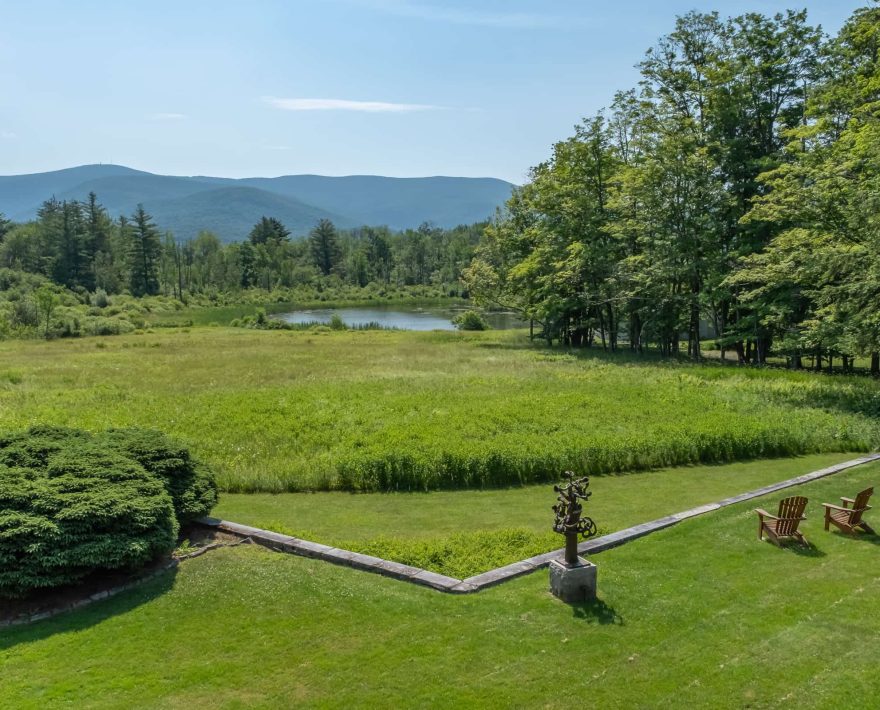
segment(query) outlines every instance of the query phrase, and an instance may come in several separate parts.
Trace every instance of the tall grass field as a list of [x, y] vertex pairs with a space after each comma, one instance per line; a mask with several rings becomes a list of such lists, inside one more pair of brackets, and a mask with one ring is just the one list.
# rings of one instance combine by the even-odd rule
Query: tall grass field
[[456, 333], [273, 331], [196, 327], [188, 332], [174, 329], [98, 339], [0, 342], [0, 421], [7, 430], [44, 422], [95, 429], [136, 425], [159, 428], [180, 440], [217, 469], [222, 489], [233, 492], [324, 490], [378, 491], [474, 488], [554, 481], [564, 469], [593, 474], [810, 453], [869, 450], [880, 442], [880, 386], [870, 379], [680, 363], [550, 349], [530, 342], [521, 332]]

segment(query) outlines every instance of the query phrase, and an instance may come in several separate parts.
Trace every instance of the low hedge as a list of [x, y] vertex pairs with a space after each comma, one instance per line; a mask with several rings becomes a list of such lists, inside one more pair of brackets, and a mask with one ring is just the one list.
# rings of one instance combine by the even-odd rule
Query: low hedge
[[34, 427], [24, 432], [0, 436], [0, 596], [19, 597], [33, 590], [73, 583], [96, 570], [134, 569], [173, 549], [180, 525], [209, 512], [218, 499], [213, 475], [183, 449], [158, 432], [142, 430], [113, 430], [97, 434], [57, 427]]

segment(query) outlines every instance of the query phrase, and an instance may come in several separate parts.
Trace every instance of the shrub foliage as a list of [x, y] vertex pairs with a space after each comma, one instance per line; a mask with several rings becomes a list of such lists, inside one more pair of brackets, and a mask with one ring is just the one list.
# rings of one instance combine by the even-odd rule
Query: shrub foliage
[[459, 330], [478, 331], [489, 330], [489, 323], [477, 312], [473, 310], [466, 310], [453, 318], [452, 322]]
[[176, 445], [158, 432], [134, 429], [114, 430], [97, 434], [57, 427], [34, 427], [24, 432], [0, 436], [0, 596], [19, 596], [33, 590], [73, 583], [95, 570], [133, 569], [174, 548], [180, 524], [209, 512], [217, 498], [213, 476], [183, 448]]

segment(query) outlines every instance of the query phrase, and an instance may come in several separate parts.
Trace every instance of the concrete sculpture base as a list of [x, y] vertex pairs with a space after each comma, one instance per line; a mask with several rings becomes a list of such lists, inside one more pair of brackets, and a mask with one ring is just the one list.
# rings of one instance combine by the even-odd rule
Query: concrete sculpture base
[[550, 562], [550, 589], [555, 596], [567, 603], [573, 603], [589, 601], [596, 598], [597, 588], [597, 566], [579, 557], [577, 565], [568, 565], [562, 560], [554, 560]]

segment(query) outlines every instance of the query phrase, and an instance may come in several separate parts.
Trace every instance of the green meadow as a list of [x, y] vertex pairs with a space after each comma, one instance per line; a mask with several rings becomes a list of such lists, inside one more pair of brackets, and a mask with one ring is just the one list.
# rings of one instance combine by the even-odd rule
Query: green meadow
[[564, 469], [593, 474], [795, 455], [869, 450], [880, 441], [880, 386], [870, 379], [751, 369], [569, 351], [530, 343], [521, 331], [426, 333], [371, 331], [259, 331], [225, 328], [167, 329], [118, 337], [0, 343], [0, 418], [7, 429], [43, 422], [97, 430], [134, 425], [158, 428], [179, 439], [215, 468], [221, 488], [228, 492], [274, 492], [314, 490], [393, 491], [482, 488], [554, 481]]

